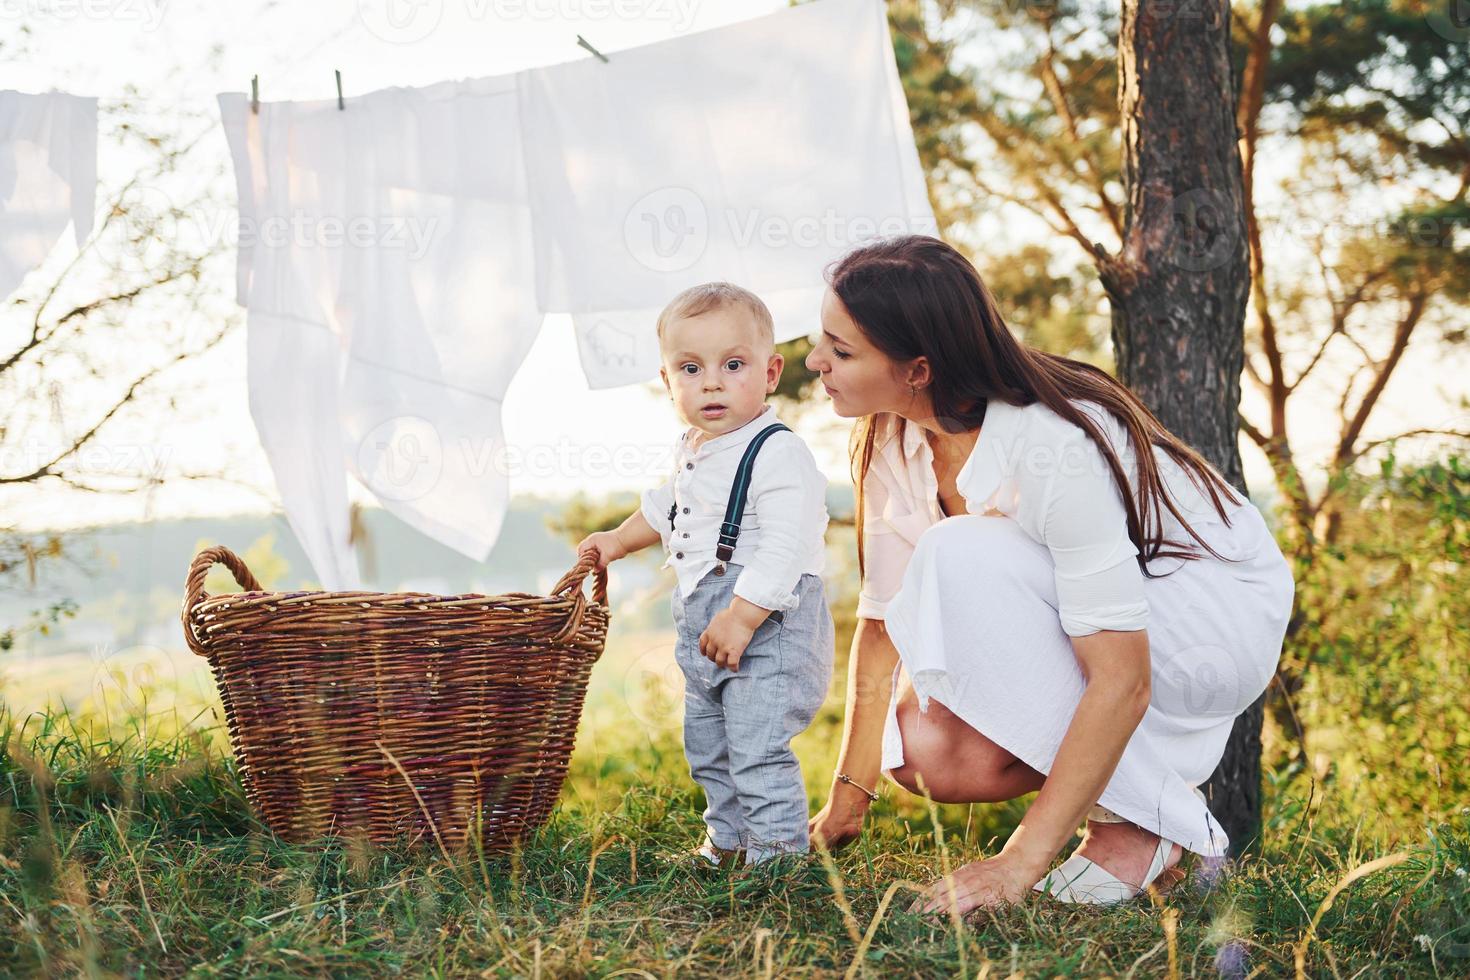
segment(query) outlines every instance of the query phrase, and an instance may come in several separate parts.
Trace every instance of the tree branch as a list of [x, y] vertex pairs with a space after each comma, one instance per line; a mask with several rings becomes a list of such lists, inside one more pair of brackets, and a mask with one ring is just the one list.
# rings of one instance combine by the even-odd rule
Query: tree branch
[[1408, 306], [1396, 329], [1393, 344], [1388, 355], [1378, 367], [1377, 373], [1355, 412], [1342, 432], [1334, 458], [1340, 463], [1349, 462], [1358, 455], [1353, 452], [1353, 445], [1358, 439], [1367, 420], [1407, 347], [1412, 333], [1422, 317], [1428, 298], [1424, 292], [1417, 292], [1410, 297]]
[[1348, 316], [1363, 300], [1369, 288], [1387, 275], [1389, 270], [1385, 267], [1375, 270], [1364, 278], [1350, 294], [1339, 301], [1332, 297], [1329, 289], [1327, 294], [1333, 308], [1333, 319], [1329, 330], [1307, 365], [1293, 382], [1285, 386], [1288, 394], [1294, 392], [1318, 364], [1331, 340], [1338, 335], [1346, 335], [1346, 324]]
[[1077, 242], [1092, 259], [1100, 263], [1108, 262], [1110, 258], [1104, 249], [1086, 235], [1082, 231], [1060, 200], [1051, 190], [1043, 185], [1038, 185], [1035, 189], [1051, 208], [1064, 225], [1066, 234]]
[[1238, 427], [1259, 447], [1264, 450], [1268, 450], [1270, 442], [1269, 438], [1248, 420], [1242, 412], [1238, 416]]
[[1242, 96], [1237, 108], [1237, 131], [1240, 142], [1243, 184], [1243, 198], [1247, 230], [1252, 297], [1261, 331], [1261, 341], [1269, 372], [1269, 382], [1262, 382], [1270, 405], [1272, 434], [1284, 441], [1286, 428], [1285, 404], [1288, 394], [1275, 323], [1270, 308], [1270, 299], [1265, 280], [1265, 267], [1259, 223], [1254, 204], [1254, 168], [1259, 131], [1259, 117], [1264, 101], [1265, 85], [1271, 50], [1270, 30], [1279, 14], [1283, 0], [1264, 0], [1259, 17], [1251, 32], [1251, 40], [1242, 77]]
[[0, 364], [0, 375], [12, 368], [30, 351], [50, 341], [63, 325], [74, 319], [86, 316], [97, 310], [114, 304], [131, 302], [148, 289], [173, 281], [179, 275], [170, 275], [126, 291], [97, 299], [74, 308], [58, 319], [43, 335], [40, 331], [39, 318], [34, 322], [29, 340]]
[[183, 352], [145, 372], [131, 383], [125, 392], [90, 429], [72, 441], [72, 445], [29, 473], [11, 476], [0, 475], [0, 485], [33, 482], [47, 476], [59, 478], [63, 476], [52, 468], [78, 451], [127, 403], [133, 398], [139, 388], [164, 371], [182, 361], [198, 356], [217, 345], [229, 331], [228, 327], [222, 330], [197, 350]]
[[1253, 358], [1248, 355], [1244, 357], [1244, 366], [1247, 373], [1252, 380], [1264, 391], [1269, 393], [1270, 387], [1260, 373], [1254, 362]]
[[1086, 170], [1093, 183], [1093, 187], [1098, 197], [1100, 209], [1119, 238], [1123, 236], [1123, 221], [1115, 203], [1107, 196], [1105, 184], [1086, 146], [1079, 133], [1075, 116], [1071, 109], [1064, 87], [1055, 69], [1056, 47], [1052, 31], [1053, 21], [1048, 16], [1042, 24], [1047, 48], [1038, 61], [1038, 71], [1051, 103], [1078, 152], [1078, 159]]
[[1416, 428], [1399, 433], [1393, 436], [1374, 440], [1359, 447], [1354, 458], [1360, 458], [1379, 446], [1399, 440], [1424, 435], [1441, 435], [1470, 440], [1470, 431], [1465, 431], [1430, 428]]

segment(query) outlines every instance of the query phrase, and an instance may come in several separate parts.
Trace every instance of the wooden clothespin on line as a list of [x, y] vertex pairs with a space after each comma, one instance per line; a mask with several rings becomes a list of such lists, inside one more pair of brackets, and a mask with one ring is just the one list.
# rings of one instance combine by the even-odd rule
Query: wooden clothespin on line
[[[251, 82], [251, 112], [259, 114], [259, 75], [254, 75]], [[341, 71], [335, 70], [338, 105], [339, 110], [345, 110], [342, 86]]]
[[577, 44], [585, 49], [605, 63], [609, 61], [608, 57], [603, 54], [587, 41], [579, 33], [576, 37]]

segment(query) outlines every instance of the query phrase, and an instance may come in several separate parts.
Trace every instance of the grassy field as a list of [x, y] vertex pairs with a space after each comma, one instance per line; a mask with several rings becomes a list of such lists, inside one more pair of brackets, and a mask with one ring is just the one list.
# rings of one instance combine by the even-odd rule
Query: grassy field
[[[889, 785], [860, 843], [842, 852], [730, 873], [693, 874], [673, 861], [698, 837], [702, 794], [689, 778], [665, 692], [639, 673], [640, 654], [625, 649], [602, 665], [602, 693], [590, 704], [568, 782], [553, 820], [515, 855], [445, 857], [429, 848], [386, 850], [347, 840], [290, 846], [269, 835], [248, 810], [224, 735], [209, 710], [191, 720], [172, 709], [85, 726], [80, 715], [7, 713], [0, 769], [0, 975], [603, 976], [1464, 976], [1470, 973], [1470, 815], [1461, 810], [1410, 835], [1364, 818], [1342, 822], [1352, 788], [1339, 782], [1328, 791], [1345, 798], [1297, 798], [1283, 780], [1268, 787], [1265, 844], [1213, 887], [1194, 876], [1166, 896], [1111, 910], [1076, 910], [1037, 902], [936, 925], [905, 913], [912, 887], [997, 847], [1023, 810], [1023, 800], [1000, 806], [932, 806]], [[842, 711], [835, 698], [798, 744], [815, 806], [830, 771]], [[607, 692], [635, 686], [654, 702], [629, 713]]]

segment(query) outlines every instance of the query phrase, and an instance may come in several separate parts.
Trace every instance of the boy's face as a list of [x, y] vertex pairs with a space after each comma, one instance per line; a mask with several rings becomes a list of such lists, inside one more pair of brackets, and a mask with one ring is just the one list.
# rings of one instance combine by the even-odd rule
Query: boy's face
[[682, 420], [713, 437], [733, 430], [755, 418], [764, 408], [765, 396], [776, 389], [785, 360], [760, 339], [758, 328], [747, 313], [735, 307], [708, 311], [696, 317], [676, 320], [666, 326], [663, 339], [661, 376]]

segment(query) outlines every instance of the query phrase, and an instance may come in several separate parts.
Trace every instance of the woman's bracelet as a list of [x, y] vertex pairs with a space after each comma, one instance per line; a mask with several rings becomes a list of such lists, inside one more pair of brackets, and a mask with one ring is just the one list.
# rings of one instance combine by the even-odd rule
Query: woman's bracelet
[[853, 780], [845, 773], [840, 772], [836, 773], [836, 780], [853, 786], [867, 795], [871, 801], [875, 802], [879, 800], [879, 796], [877, 793], [867, 789]]

